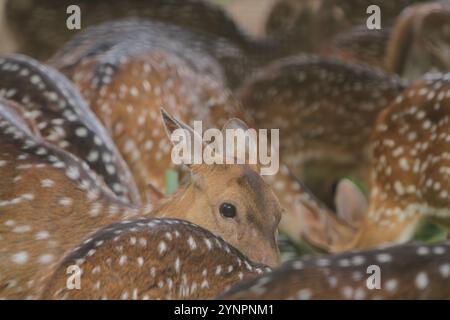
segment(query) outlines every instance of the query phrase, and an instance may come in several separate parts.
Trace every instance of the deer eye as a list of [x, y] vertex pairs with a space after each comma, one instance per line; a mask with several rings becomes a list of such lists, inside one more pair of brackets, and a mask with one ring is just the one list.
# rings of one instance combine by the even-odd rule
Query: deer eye
[[227, 203], [226, 202], [221, 204], [219, 210], [222, 216], [226, 217], [227, 218], [234, 218], [236, 215], [236, 208], [233, 204]]

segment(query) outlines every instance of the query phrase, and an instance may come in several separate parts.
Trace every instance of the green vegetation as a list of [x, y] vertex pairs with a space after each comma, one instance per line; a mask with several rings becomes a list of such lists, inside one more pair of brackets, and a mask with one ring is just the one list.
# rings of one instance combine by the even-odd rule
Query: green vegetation
[[168, 196], [172, 194], [177, 190], [179, 185], [179, 181], [178, 172], [174, 170], [169, 169], [165, 171], [165, 194]]

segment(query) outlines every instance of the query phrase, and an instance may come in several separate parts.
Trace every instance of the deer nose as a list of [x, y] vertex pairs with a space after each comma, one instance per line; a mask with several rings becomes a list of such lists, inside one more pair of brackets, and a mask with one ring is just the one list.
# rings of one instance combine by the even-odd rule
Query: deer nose
[[278, 250], [274, 251], [276, 252], [272, 252], [264, 257], [263, 259], [263, 263], [271, 267], [278, 267], [276, 266], [280, 265], [280, 258]]

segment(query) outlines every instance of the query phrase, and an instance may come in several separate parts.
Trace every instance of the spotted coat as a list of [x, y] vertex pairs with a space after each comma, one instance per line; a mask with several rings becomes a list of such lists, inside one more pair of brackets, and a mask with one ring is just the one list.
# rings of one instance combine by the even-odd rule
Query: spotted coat
[[309, 256], [289, 262], [269, 274], [259, 276], [237, 285], [223, 295], [221, 299], [291, 299], [298, 300], [321, 299], [339, 299], [352, 300], [375, 299], [448, 299], [450, 294], [450, 263], [449, 259], [450, 241], [439, 244], [432, 245], [410, 244], [377, 249], [370, 251], [355, 251], [329, 256]]
[[58, 146], [85, 160], [91, 169], [95, 171], [104, 181], [109, 188], [120, 198], [133, 204], [140, 204], [136, 186], [130, 171], [107, 132], [91, 110], [76, 88], [59, 72], [30, 58], [20, 55], [0, 57], [0, 96], [20, 103], [25, 109], [24, 117], [29, 118], [36, 123], [37, 131], [45, 140]]
[[[167, 219], [142, 219], [133, 221], [126, 221], [106, 227], [88, 238], [64, 258], [49, 278], [44, 288], [41, 298], [48, 299], [128, 299], [138, 300], [159, 299], [206, 299], [214, 297], [241, 280], [271, 270], [266, 266], [254, 264], [233, 247], [204, 229], [183, 220]], [[66, 271], [69, 266], [79, 266], [81, 274], [80, 290], [71, 290], [66, 287], [67, 277]]]

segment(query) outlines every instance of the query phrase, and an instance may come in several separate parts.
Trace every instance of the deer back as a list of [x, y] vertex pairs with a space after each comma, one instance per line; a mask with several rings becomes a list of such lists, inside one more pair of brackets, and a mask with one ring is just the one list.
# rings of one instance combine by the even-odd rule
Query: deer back
[[242, 102], [244, 112], [250, 118], [254, 119], [255, 125], [261, 128], [280, 128], [280, 151], [281, 161], [290, 167], [293, 173], [302, 179], [312, 192], [332, 207], [333, 187], [338, 178], [348, 175], [354, 175], [364, 180], [369, 157], [368, 144], [371, 128], [378, 113], [389, 104], [404, 87], [401, 80], [364, 65], [351, 64], [331, 59], [325, 59], [313, 56], [304, 56], [284, 59], [268, 66], [249, 78], [239, 90], [238, 97]]
[[112, 193], [95, 173], [91, 171], [86, 163], [60, 148], [46, 142], [32, 133], [32, 120], [24, 121], [19, 111], [20, 107], [1, 98], [0, 117], [0, 209], [2, 213], [0, 217], [0, 270], [0, 298], [36, 298], [36, 291], [42, 278], [55, 262], [59, 260], [67, 250], [71, 249], [85, 236], [102, 226], [119, 220], [124, 216], [132, 216], [137, 213], [134, 208], [129, 207]]
[[[160, 120], [160, 110], [162, 106], [170, 113], [184, 122], [191, 123], [195, 120], [202, 121], [203, 128], [222, 126], [230, 117], [239, 114], [238, 105], [227, 89], [214, 79], [215, 62], [206, 58], [178, 42], [176, 33], [169, 37], [164, 32], [160, 34], [151, 28], [156, 25], [165, 30], [175, 29], [148, 22], [142, 23], [128, 21], [98, 27], [84, 33], [67, 45], [54, 59], [54, 63], [72, 79], [92, 109], [107, 129], [131, 169], [143, 198], [150, 183], [162, 190], [164, 186], [164, 173], [167, 168], [172, 168], [170, 142], [166, 136], [163, 124]], [[76, 43], [79, 52], [67, 50]], [[105, 38], [99, 37], [99, 33], [105, 34]], [[111, 47], [106, 47], [111, 45], [110, 40], [115, 44]]]
[[313, 299], [340, 299], [351, 300], [374, 299], [448, 299], [450, 292], [450, 263], [449, 258], [450, 242], [432, 245], [409, 244], [367, 251], [357, 251], [328, 256], [310, 256], [289, 262], [267, 274], [256, 277], [238, 284], [219, 298], [225, 299], [284, 299], [306, 300]]
[[[133, 0], [128, 2], [103, 0], [98, 1], [80, 0], [76, 4], [80, 9], [83, 28], [111, 20], [129, 17], [138, 17], [175, 24], [185, 28], [225, 38], [237, 43], [244, 42], [247, 37], [221, 7], [205, 1], [181, 0]], [[27, 2], [7, 1], [5, 8], [7, 23], [8, 27], [12, 30], [21, 52], [42, 59], [47, 59], [69, 40], [77, 30], [68, 30], [65, 26], [65, 21], [69, 16], [66, 12], [67, 8], [75, 3], [67, 0], [46, 0], [39, 3]]]
[[108, 134], [74, 86], [59, 72], [30, 58], [20, 55], [0, 57], [0, 96], [20, 103], [25, 109], [24, 117], [29, 118], [36, 123], [37, 130], [44, 139], [70, 152], [81, 159], [85, 159], [90, 168], [103, 178], [107, 186], [120, 198], [133, 204], [139, 204], [140, 200], [137, 189], [129, 169]]
[[[66, 256], [48, 278], [41, 297], [45, 299], [159, 299], [206, 299], [214, 297], [241, 280], [271, 270], [267, 267], [254, 264], [233, 247], [204, 229], [186, 221], [171, 219], [140, 219], [133, 221], [126, 221], [108, 226], [92, 235]], [[75, 279], [68, 279], [67, 269], [77, 270], [79, 277], [79, 287], [67, 286], [75, 283]]]

